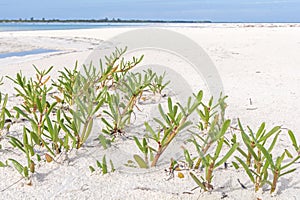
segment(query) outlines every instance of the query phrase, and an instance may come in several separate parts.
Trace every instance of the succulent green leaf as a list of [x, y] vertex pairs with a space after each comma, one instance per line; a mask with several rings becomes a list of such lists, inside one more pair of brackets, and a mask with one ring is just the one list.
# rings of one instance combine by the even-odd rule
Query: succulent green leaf
[[292, 154], [286, 149], [285, 148], [285, 153], [289, 158], [293, 158]]
[[232, 161], [232, 165], [233, 165], [235, 169], [239, 169], [239, 166], [236, 162]]
[[24, 117], [29, 120], [31, 120], [29, 116], [23, 112], [20, 108], [16, 107], [14, 107], [14, 111], [15, 110]]
[[284, 151], [280, 157], [277, 157], [275, 164], [275, 168], [276, 167], [275, 169], [277, 170], [280, 169], [282, 162], [283, 161], [285, 156], [285, 152]]
[[239, 158], [240, 157], [235, 156], [236, 160], [242, 165], [251, 181], [252, 182], [254, 183], [255, 181], [254, 176], [253, 176], [251, 171], [246, 163]]
[[135, 154], [134, 156], [133, 156], [136, 162], [139, 166], [141, 168], [148, 168], [147, 164], [146, 163], [140, 156]]
[[273, 139], [273, 140], [269, 148], [268, 147], [268, 152], [271, 152], [275, 146], [276, 143], [279, 135], [279, 133], [277, 133]]
[[114, 172], [115, 170], [114, 164], [113, 164], [112, 160], [110, 160], [111, 170], [111, 172]]
[[297, 161], [300, 157], [299, 154], [297, 157], [292, 160], [292, 161], [281, 167], [281, 171], [282, 170], [290, 166]]
[[150, 125], [146, 122], [144, 124], [146, 128], [147, 131], [150, 132], [150, 133], [155, 141], [158, 142], [160, 139], [156, 133], [154, 131]]
[[293, 145], [293, 146], [297, 152], [299, 149], [299, 145], [298, 147], [297, 141], [294, 134], [290, 129], [288, 132], [288, 133]]
[[218, 142], [215, 153], [214, 154], [213, 160], [216, 161], [219, 156], [220, 153], [223, 146], [224, 141], [224, 137], [221, 137], [218, 141]]
[[0, 161], [0, 167], [6, 167], [7, 165]]
[[92, 174], [95, 170], [92, 166], [89, 166], [90, 171]]
[[29, 171], [27, 166], [26, 165], [23, 169], [24, 175], [24, 177], [28, 178], [29, 176]]
[[199, 187], [205, 191], [207, 191], [207, 190], [204, 184], [191, 172], [190, 171], [190, 175], [192, 178], [196, 183]]
[[223, 137], [227, 130], [230, 125], [231, 121], [230, 120], [226, 120], [223, 125], [219, 133], [218, 134], [217, 138], [219, 138]]
[[262, 142], [265, 141], [271, 136], [275, 133], [279, 131], [280, 133], [280, 128], [282, 127], [279, 126], [277, 126], [272, 129], [266, 134], [258, 140], [258, 142]]
[[280, 177], [293, 172], [296, 171], [296, 168], [294, 168], [292, 169], [287, 171], [283, 173], [279, 174], [279, 178]]
[[23, 176], [23, 172], [24, 168], [19, 162], [13, 159], [9, 158], [8, 160], [10, 160], [14, 166], [17, 171]]
[[106, 157], [104, 154], [102, 161], [102, 170], [103, 174], [107, 174], [108, 172], [106, 158]]
[[267, 162], [269, 162], [273, 170], [274, 168], [275, 170], [275, 165], [273, 161], [272, 156], [265, 148], [265, 147], [258, 143], [256, 145], [258, 148], [263, 154], [265, 156], [267, 160]]
[[141, 144], [136, 136], [133, 137], [136, 144], [140, 150], [141, 152], [145, 153], [145, 149], [143, 145]]
[[231, 155], [232, 155], [239, 145], [238, 143], [235, 143], [225, 155], [226, 156], [221, 157], [223, 158], [215, 164], [215, 167], [217, 167], [221, 165], [227, 161]]
[[184, 149], [184, 154], [186, 162], [187, 161], [189, 168], [192, 168], [193, 166], [193, 160], [191, 158], [189, 153], [187, 149]]

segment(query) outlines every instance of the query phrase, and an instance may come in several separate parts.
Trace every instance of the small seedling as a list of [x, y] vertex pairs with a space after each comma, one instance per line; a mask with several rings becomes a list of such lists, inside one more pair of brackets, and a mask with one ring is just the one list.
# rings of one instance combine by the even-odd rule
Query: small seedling
[[162, 75], [158, 75], [150, 69], [146, 69], [148, 70], [144, 71], [147, 75], [148, 73], [150, 77], [154, 76], [153, 77], [149, 86], [150, 91], [154, 94], [159, 94], [161, 95], [163, 90], [169, 85], [171, 81], [166, 81], [165, 83], [165, 75], [166, 75], [165, 71]]
[[191, 156], [189, 152], [186, 148], [183, 148], [184, 153], [184, 157], [187, 164], [188, 164], [188, 168], [191, 169], [193, 168], [194, 162], [196, 158], [191, 158]]
[[201, 177], [202, 179], [202, 181], [199, 180], [196, 175], [195, 175], [191, 172], [190, 171], [190, 175], [192, 178], [196, 183], [199, 187], [205, 191], [212, 190], [213, 188], [213, 186], [212, 185], [208, 185], [206, 184], [204, 179]]
[[217, 104], [215, 105], [213, 105], [213, 97], [209, 100], [208, 105], [206, 105], [203, 103], [201, 103], [201, 108], [197, 109], [198, 116], [200, 117], [201, 121], [199, 122], [197, 127], [198, 127], [200, 131], [207, 130], [208, 130], [212, 120], [217, 113], [221, 122], [224, 122], [225, 109], [226, 109], [227, 105], [225, 102], [225, 98], [226, 100], [227, 96], [222, 97], [222, 94], [221, 94]]
[[100, 144], [104, 147], [102, 148], [106, 149], [111, 146], [111, 144], [114, 140], [113, 139], [109, 139], [104, 136], [105, 135], [99, 134], [98, 138], [100, 142]]
[[146, 138], [143, 138], [141, 142], [139, 141], [137, 137], [134, 136], [134, 140], [140, 151], [144, 154], [144, 158], [143, 158], [136, 154], [134, 155], [134, 159], [140, 168], [149, 168], [149, 162], [152, 162], [154, 158], [153, 153], [155, 150], [149, 146]]
[[[101, 171], [103, 175], [108, 173], [108, 169], [107, 165], [106, 156], [104, 155], [102, 159], [102, 163], [97, 160], [96, 162], [97, 166]], [[114, 172], [115, 170], [112, 160], [110, 160], [110, 164], [111, 168], [110, 172]], [[95, 170], [95, 169], [93, 166], [89, 166], [90, 171], [93, 173]]]
[[124, 133], [124, 129], [130, 117], [130, 115], [131, 111], [126, 110], [126, 107], [124, 103], [120, 101], [120, 99], [119, 94], [111, 94], [113, 95], [108, 94], [107, 97], [107, 102], [109, 110], [104, 110], [103, 113], [104, 113], [111, 118], [111, 121], [108, 121], [105, 117], [101, 118], [102, 122], [107, 126], [101, 131], [106, 134], [115, 136], [119, 134], [123, 134]]
[[67, 142], [68, 140], [68, 135], [67, 135], [63, 138], [62, 139], [60, 135], [61, 131], [61, 128], [58, 123], [54, 123], [52, 119], [51, 121], [49, 114], [47, 112], [45, 115], [45, 119], [46, 121], [44, 125], [46, 130], [49, 133], [47, 134], [45, 133], [44, 135], [51, 141], [52, 145], [52, 150], [57, 154], [61, 153], [61, 148], [65, 146], [65, 150], [69, 150]]
[[24, 166], [14, 159], [10, 159], [12, 158], [8, 159], [12, 163], [14, 167], [25, 180], [29, 180], [30, 179], [29, 170], [27, 166]]
[[[20, 150], [24, 153], [25, 153], [27, 160], [27, 169], [30, 169], [30, 172], [33, 173], [35, 172], [34, 165], [35, 165], [32, 159], [33, 156], [35, 156], [35, 153], [34, 148], [30, 141], [31, 141], [31, 136], [25, 126], [23, 128], [23, 140], [22, 142], [18, 139], [12, 136], [8, 136], [10, 139], [10, 141], [9, 141], [12, 146], [19, 149]], [[14, 163], [16, 163], [15, 160]], [[19, 169], [18, 170], [19, 172]]]
[[[30, 180], [30, 172], [31, 174], [35, 173], [35, 164], [33, 160], [32, 159], [33, 156], [35, 156], [35, 153], [33, 145], [30, 144], [30, 135], [28, 131], [24, 125], [23, 130], [23, 140], [22, 142], [16, 138], [12, 136], [7, 136], [11, 139], [10, 140], [9, 142], [13, 145], [11, 146], [16, 147], [20, 150], [26, 155], [27, 161], [27, 167], [26, 165], [24, 166], [17, 161], [17, 160], [10, 158], [8, 160], [9, 162], [10, 160], [14, 167], [18, 172], [19, 172], [21, 176], [27, 180]], [[31, 184], [31, 180], [28, 184], [30, 185]]]

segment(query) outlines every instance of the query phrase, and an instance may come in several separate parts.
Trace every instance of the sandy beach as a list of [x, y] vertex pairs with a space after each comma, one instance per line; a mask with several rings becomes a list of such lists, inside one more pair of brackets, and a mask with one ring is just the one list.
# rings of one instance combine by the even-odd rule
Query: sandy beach
[[[223, 83], [224, 93], [228, 95], [226, 117], [232, 120], [233, 124], [237, 124], [238, 117], [246, 128], [247, 124], [256, 131], [262, 122], [266, 122], [267, 129], [277, 125], [282, 127], [282, 136], [278, 144], [282, 149], [291, 147], [287, 133], [287, 129], [291, 129], [300, 141], [300, 127], [299, 123], [300, 115], [300, 24], [211, 24], [204, 27], [162, 27], [180, 33], [196, 42], [208, 55], [216, 67]], [[70, 151], [68, 163], [41, 163], [37, 167], [32, 186], [28, 186], [21, 181], [17, 182], [21, 177], [13, 168], [0, 168], [0, 199], [208, 199], [283, 199], [300, 199], [300, 163], [296, 162], [293, 166], [298, 170], [280, 179], [276, 193], [270, 196], [269, 191], [260, 191], [255, 193], [253, 187], [242, 168], [236, 170], [231, 166], [227, 169], [221, 168], [217, 169], [213, 182], [215, 189], [211, 192], [203, 192], [198, 189], [190, 191], [197, 186], [189, 175], [187, 170], [183, 172], [185, 177], [181, 179], [176, 176], [168, 181], [168, 176], [164, 170], [169, 165], [163, 165], [148, 171], [127, 171], [121, 168], [115, 172], [105, 175], [90, 174], [89, 165], [95, 165], [96, 159], [102, 159], [102, 154], [96, 146], [86, 146], [78, 150]], [[0, 53], [16, 52], [37, 49], [45, 49], [58, 50], [55, 52], [30, 55], [19, 57], [9, 57], [0, 59], [0, 76], [6, 76], [15, 77], [19, 71], [29, 77], [34, 75], [33, 64], [40, 69], [44, 69], [55, 66], [51, 74], [54, 79], [58, 76], [58, 71], [64, 68], [73, 68], [77, 60], [80, 65], [85, 62], [89, 55], [105, 41], [121, 33], [131, 30], [131, 28], [107, 28], [98, 29], [30, 31], [0, 32]], [[11, 157], [20, 158], [24, 156], [12, 149], [5, 136], [1, 139], [0, 160], [4, 161]], [[4, 79], [4, 84], [0, 86], [1, 93], [9, 93], [9, 110], [14, 103], [19, 103], [10, 79]], [[130, 154], [130, 145], [121, 144], [125, 155], [114, 152], [112, 158], [123, 160], [122, 156]], [[13, 135], [22, 134], [21, 124], [13, 128]], [[248, 189], [243, 189], [237, 180], [238, 178]], [[174, 68], [178, 65], [174, 59]], [[123, 141], [117, 141], [118, 145]]]

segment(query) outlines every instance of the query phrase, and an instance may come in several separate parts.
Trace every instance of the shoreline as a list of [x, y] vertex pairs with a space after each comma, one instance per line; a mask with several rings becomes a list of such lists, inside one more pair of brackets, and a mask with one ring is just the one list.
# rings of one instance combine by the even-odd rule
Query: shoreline
[[[16, 23], [0, 23], [0, 33], [7, 32], [11, 32], [44, 31], [61, 31], [72, 30], [77, 31], [75, 30], [103, 29], [136, 28], [178, 28], [182, 27], [191, 28], [239, 28], [270, 27], [270, 28], [279, 27], [300, 27], [300, 22], [292, 22], [288, 23], [284, 22], [276, 22], [270, 23], [262, 22], [256, 23], [258, 22], [245, 22], [247, 23], [239, 22], [222, 22], [200, 23], [195, 22], [193, 23], [171, 23], [167, 22], [161, 23], [121, 23], [117, 22], [113, 23], [50, 23], [36, 22], [30, 23], [32, 22]], [[7, 25], [12, 25], [11, 27]]]

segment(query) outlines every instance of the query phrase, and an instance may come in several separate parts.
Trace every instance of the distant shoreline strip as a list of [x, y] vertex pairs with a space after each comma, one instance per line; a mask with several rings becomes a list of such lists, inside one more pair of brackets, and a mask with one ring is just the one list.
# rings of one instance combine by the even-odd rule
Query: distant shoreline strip
[[30, 55], [34, 55], [38, 54], [47, 53], [58, 52], [58, 50], [49, 49], [45, 49], [39, 48], [41, 49], [36, 49], [24, 51], [18, 52], [1, 53], [0, 54], [0, 59], [12, 57], [20, 57]]

